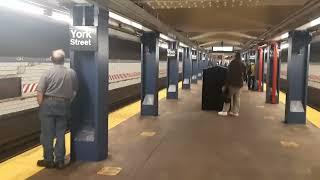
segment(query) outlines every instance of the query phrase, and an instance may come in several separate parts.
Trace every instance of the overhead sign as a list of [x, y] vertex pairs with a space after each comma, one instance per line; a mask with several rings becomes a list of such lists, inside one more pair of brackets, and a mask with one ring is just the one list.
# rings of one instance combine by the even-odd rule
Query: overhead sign
[[175, 57], [176, 55], [176, 51], [171, 49], [167, 49], [167, 57]]
[[97, 28], [94, 26], [72, 26], [69, 28], [70, 38], [70, 48], [71, 50], [82, 51], [96, 51], [97, 49]]
[[221, 46], [217, 47], [212, 47], [212, 51], [214, 52], [218, 52], [216, 51], [221, 52], [232, 52], [234, 50], [232, 46]]
[[192, 59], [197, 59], [197, 55], [192, 55]]

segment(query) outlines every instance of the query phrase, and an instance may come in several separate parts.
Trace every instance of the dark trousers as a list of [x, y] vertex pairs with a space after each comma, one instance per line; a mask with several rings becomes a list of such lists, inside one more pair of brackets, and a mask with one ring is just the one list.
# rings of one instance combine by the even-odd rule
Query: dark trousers
[[[41, 132], [40, 141], [43, 147], [44, 153], [43, 151], [44, 160], [49, 161], [63, 161], [65, 157], [65, 134], [67, 127], [67, 122], [69, 115], [69, 103], [62, 100], [53, 100], [45, 99], [41, 105], [39, 111], [39, 117], [41, 121]], [[54, 138], [56, 138], [56, 142], [53, 146]]]
[[255, 76], [249, 76], [248, 81], [247, 85], [248, 83], [248, 89], [250, 90], [254, 90], [255, 88]]

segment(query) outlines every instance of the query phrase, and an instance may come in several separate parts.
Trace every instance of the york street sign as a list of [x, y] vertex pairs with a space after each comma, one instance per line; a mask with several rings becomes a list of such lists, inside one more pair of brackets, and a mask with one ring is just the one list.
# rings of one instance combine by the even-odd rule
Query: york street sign
[[171, 49], [167, 49], [167, 57], [175, 57], [176, 55], [176, 51]]
[[97, 49], [97, 28], [94, 26], [72, 26], [69, 28], [70, 38], [70, 48], [71, 50], [80, 51], [96, 51]]

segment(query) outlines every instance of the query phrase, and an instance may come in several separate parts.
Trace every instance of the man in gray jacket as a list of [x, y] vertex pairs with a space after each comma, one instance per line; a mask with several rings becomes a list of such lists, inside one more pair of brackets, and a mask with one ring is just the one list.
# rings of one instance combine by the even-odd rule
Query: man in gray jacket
[[[78, 80], [75, 71], [64, 67], [65, 55], [64, 50], [60, 49], [52, 52], [51, 59], [54, 65], [42, 75], [39, 81], [37, 89], [37, 100], [40, 107], [39, 110], [39, 117], [41, 121], [41, 135], [40, 140], [43, 147], [43, 155], [44, 159], [37, 162], [37, 165], [41, 167], [52, 168], [57, 167], [55, 168], [61, 169], [65, 167], [65, 134], [67, 127], [67, 123], [70, 112], [70, 104], [78, 90]], [[56, 142], [53, 147], [54, 138], [56, 138]]]
[[[225, 89], [228, 88], [228, 96], [231, 100], [232, 104], [231, 106], [231, 110], [229, 114], [233, 116], [239, 116], [240, 102], [240, 89], [242, 88], [243, 84], [243, 75], [245, 74], [246, 68], [244, 64], [241, 60], [241, 56], [239, 52], [236, 52], [234, 60], [232, 60], [228, 67], [227, 77], [225, 87]], [[218, 115], [225, 116], [227, 116], [230, 108], [230, 102], [226, 102], [225, 101], [224, 106], [222, 111], [218, 113]]]

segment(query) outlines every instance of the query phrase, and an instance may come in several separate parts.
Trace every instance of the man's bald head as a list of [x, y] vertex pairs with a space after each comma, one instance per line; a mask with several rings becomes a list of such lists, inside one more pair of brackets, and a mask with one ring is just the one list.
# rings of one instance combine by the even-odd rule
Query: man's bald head
[[61, 49], [56, 50], [52, 51], [52, 54], [51, 59], [54, 64], [64, 64], [65, 56], [65, 52]]

